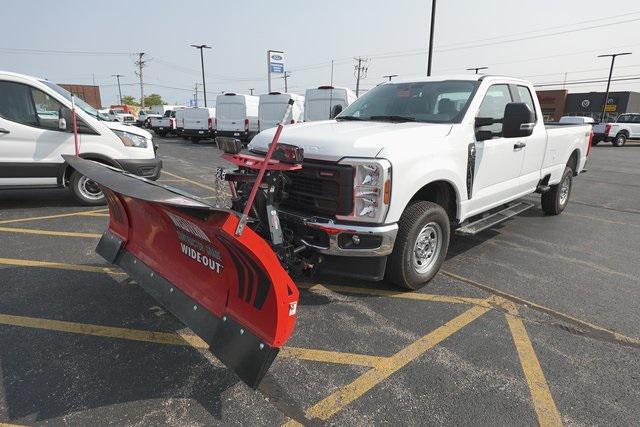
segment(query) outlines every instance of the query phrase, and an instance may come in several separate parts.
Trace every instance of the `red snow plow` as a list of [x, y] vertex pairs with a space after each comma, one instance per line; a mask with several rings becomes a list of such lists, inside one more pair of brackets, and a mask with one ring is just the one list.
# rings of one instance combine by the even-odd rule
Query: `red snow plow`
[[[232, 209], [215, 207], [203, 200], [174, 188], [150, 181], [104, 165], [74, 156], [64, 156], [70, 167], [99, 184], [108, 202], [110, 217], [108, 227], [95, 250], [109, 262], [121, 267], [143, 288], [210, 345], [212, 353], [251, 387], [257, 387], [282, 347], [294, 330], [299, 292], [288, 272], [294, 264], [296, 250], [283, 241], [273, 199], [261, 195], [276, 193], [263, 188], [274, 188], [282, 171], [289, 171], [301, 168], [296, 162], [302, 158], [302, 150], [289, 146], [278, 146], [277, 142], [282, 128], [281, 123], [266, 156], [260, 157], [240, 153], [242, 146], [238, 140], [222, 139], [217, 144], [226, 151], [225, 158], [239, 166], [239, 172], [222, 177], [229, 182], [233, 200]], [[283, 161], [275, 160], [284, 155]]]

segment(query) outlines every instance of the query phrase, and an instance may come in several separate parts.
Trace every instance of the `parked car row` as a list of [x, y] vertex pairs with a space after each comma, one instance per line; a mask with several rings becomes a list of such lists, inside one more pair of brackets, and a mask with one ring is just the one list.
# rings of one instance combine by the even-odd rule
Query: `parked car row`
[[161, 115], [158, 111], [141, 113], [138, 121], [140, 125], [151, 129], [159, 136], [180, 136], [190, 139], [194, 142], [219, 136], [235, 137], [247, 143], [259, 132], [277, 126], [285, 113], [290, 100], [294, 101], [291, 115], [284, 119], [286, 124], [293, 124], [305, 121], [314, 121], [332, 119], [355, 100], [356, 96], [350, 89], [330, 86], [322, 86], [307, 90], [305, 96], [288, 93], [273, 92], [257, 96], [229, 92], [216, 96], [216, 108], [188, 108], [181, 106], [167, 106]]

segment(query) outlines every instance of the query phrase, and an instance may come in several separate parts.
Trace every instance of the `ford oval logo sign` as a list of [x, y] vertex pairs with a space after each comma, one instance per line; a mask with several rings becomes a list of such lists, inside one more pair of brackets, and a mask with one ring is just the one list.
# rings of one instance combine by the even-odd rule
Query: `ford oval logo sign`
[[271, 56], [272, 59], [275, 60], [279, 61], [283, 59], [284, 58], [280, 55], [279, 55], [276, 54]]

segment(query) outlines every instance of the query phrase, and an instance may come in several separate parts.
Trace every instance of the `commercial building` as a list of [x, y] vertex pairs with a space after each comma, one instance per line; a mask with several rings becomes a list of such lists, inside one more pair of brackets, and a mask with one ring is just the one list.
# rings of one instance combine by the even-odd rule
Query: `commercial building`
[[562, 116], [564, 115], [566, 100], [568, 94], [568, 90], [543, 90], [541, 91], [536, 91], [541, 107], [544, 119], [544, 121], [559, 121]]
[[58, 84], [62, 87], [80, 98], [96, 109], [102, 108], [100, 92], [99, 86], [89, 85], [65, 84]]
[[[567, 95], [565, 109], [565, 115], [589, 116], [599, 120], [602, 113], [605, 92], [590, 92], [588, 93], [572, 93]], [[610, 92], [607, 101], [605, 121], [609, 121], [614, 120], [617, 116], [623, 113], [636, 113], [640, 112], [640, 92]]]

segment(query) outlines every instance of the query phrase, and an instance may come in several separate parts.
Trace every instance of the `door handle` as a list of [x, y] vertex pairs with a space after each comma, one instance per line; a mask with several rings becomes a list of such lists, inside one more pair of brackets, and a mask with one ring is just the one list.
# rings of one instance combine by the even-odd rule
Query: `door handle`
[[10, 132], [10, 131], [4, 128], [0, 128], [0, 133], [3, 134], [9, 134]]
[[514, 150], [520, 149], [526, 147], [526, 143], [522, 142], [518, 142], [520, 143], [515, 143], [513, 146]]

